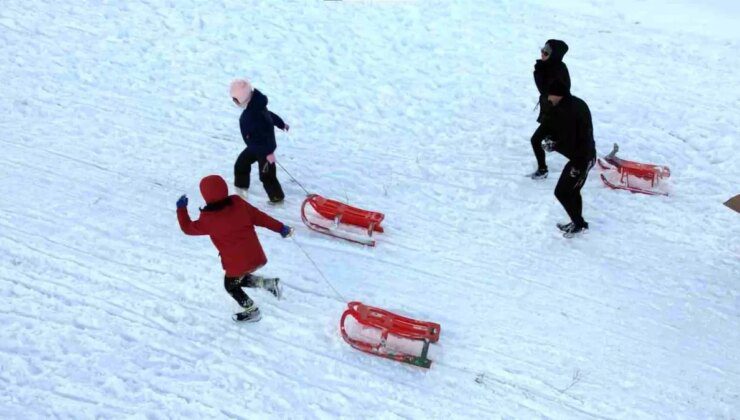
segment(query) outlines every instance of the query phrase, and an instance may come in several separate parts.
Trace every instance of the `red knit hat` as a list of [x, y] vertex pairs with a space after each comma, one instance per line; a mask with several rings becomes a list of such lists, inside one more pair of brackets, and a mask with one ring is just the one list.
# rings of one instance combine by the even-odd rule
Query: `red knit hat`
[[228, 197], [228, 187], [224, 179], [218, 175], [210, 175], [203, 178], [200, 183], [200, 190], [203, 197], [207, 204], [209, 204], [220, 201]]

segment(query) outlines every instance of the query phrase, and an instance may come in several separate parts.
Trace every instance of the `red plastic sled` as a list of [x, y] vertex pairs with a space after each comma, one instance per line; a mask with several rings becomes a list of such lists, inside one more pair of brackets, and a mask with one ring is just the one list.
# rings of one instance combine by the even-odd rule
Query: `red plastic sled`
[[[385, 310], [365, 305], [359, 302], [350, 302], [347, 309], [343, 314], [340, 321], [340, 329], [343, 339], [354, 348], [367, 353], [429, 369], [432, 361], [428, 359], [429, 344], [438, 342], [441, 328], [439, 324], [430, 322], [416, 320], [397, 315]], [[350, 337], [345, 326], [345, 322], [348, 317], [352, 317], [362, 326], [376, 329], [380, 331], [380, 343], [372, 343]], [[423, 347], [420, 356], [410, 354], [388, 348], [387, 343], [390, 334], [391, 335], [410, 340], [423, 341]]]
[[[304, 201], [301, 208], [302, 219], [306, 226], [315, 231], [350, 241], [370, 246], [375, 246], [375, 241], [372, 237], [373, 232], [384, 232], [381, 223], [385, 217], [382, 213], [360, 209], [334, 200], [328, 199], [316, 194], [310, 194]], [[340, 224], [350, 225], [366, 229], [367, 237], [361, 236], [339, 229]], [[320, 220], [312, 220], [306, 212], [308, 205], [320, 216]]]
[[597, 162], [602, 170], [601, 178], [605, 185], [613, 189], [621, 189], [630, 191], [634, 193], [640, 193], [652, 195], [668, 195], [668, 192], [661, 188], [661, 181], [666, 178], [670, 177], [670, 169], [666, 166], [641, 163], [622, 159], [616, 156], [619, 148], [615, 142], [612, 152], [603, 158], [603, 161], [600, 157]]

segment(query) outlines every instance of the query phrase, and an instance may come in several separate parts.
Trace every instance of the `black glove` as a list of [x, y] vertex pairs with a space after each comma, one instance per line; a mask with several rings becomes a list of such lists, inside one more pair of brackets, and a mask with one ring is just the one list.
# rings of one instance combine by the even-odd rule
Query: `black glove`
[[542, 148], [547, 152], [552, 152], [554, 151], [556, 147], [556, 143], [550, 136], [546, 137], [542, 140]]

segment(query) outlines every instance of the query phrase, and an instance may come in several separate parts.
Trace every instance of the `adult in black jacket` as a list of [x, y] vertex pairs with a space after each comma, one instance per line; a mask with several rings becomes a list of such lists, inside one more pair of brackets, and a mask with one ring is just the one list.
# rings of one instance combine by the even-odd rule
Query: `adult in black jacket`
[[552, 106], [544, 115], [542, 125], [546, 136], [541, 147], [547, 151], [557, 151], [569, 160], [562, 172], [555, 190], [555, 195], [570, 217], [571, 222], [558, 224], [559, 228], [564, 231], [566, 237], [571, 237], [584, 230], [588, 229], [588, 223], [582, 218], [582, 199], [580, 191], [586, 180], [589, 171], [595, 163], [596, 155], [592, 121], [590, 111], [586, 103], [581, 99], [571, 95], [565, 84], [559, 81], [555, 81], [548, 87], [548, 99]]
[[258, 162], [259, 177], [271, 203], [278, 203], [284, 200], [284, 193], [278, 180], [274, 153], [276, 149], [274, 126], [288, 132], [289, 127], [279, 116], [267, 109], [268, 98], [257, 89], [253, 89], [249, 82], [242, 80], [237, 80], [232, 83], [230, 91], [232, 98], [236, 105], [244, 108], [239, 120], [242, 137], [247, 146], [237, 159], [234, 167], [235, 179], [235, 185], [239, 194], [246, 200], [246, 193], [250, 183], [251, 164]]
[[[537, 122], [542, 124], [543, 116], [551, 106], [547, 98], [547, 89], [553, 82], [557, 81], [562, 84], [570, 91], [571, 83], [569, 73], [566, 64], [562, 61], [564, 56], [568, 52], [568, 47], [566, 43], [560, 40], [549, 39], [541, 51], [541, 59], [537, 60], [535, 64], [534, 75], [534, 80], [539, 93], [539, 113]], [[544, 128], [540, 125], [531, 138], [531, 143], [537, 161], [538, 169], [530, 175], [534, 179], [543, 179], [547, 177], [548, 171], [545, 158], [545, 154], [541, 146], [541, 142], [545, 136]]]

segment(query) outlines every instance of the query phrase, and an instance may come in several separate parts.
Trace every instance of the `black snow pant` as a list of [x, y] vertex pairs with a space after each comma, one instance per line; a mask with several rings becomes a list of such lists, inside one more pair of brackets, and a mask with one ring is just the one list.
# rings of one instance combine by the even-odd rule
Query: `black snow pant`
[[285, 197], [281, 186], [277, 178], [276, 164], [267, 162], [266, 157], [258, 156], [250, 152], [249, 149], [245, 149], [238, 157], [234, 166], [235, 182], [236, 187], [248, 189], [250, 185], [250, 177], [251, 167], [253, 163], [258, 162], [259, 178], [270, 200], [274, 202], [282, 201]]
[[252, 300], [242, 289], [242, 287], [253, 288], [259, 287], [251, 274], [247, 274], [241, 277], [234, 277], [224, 276], [224, 286], [226, 290], [237, 302], [241, 307], [246, 308], [252, 306], [254, 302]]
[[533, 134], [531, 138], [531, 143], [533, 150], [535, 156], [537, 161], [538, 169], [542, 169], [547, 170], [546, 160], [545, 156], [545, 152], [542, 146], [542, 141], [547, 135], [546, 131], [542, 125], [540, 125]]
[[555, 189], [554, 194], [566, 211], [573, 223], [579, 226], [585, 226], [585, 221], [582, 216], [582, 198], [580, 192], [587, 178], [588, 173], [595, 163], [595, 157], [584, 164], [574, 164], [572, 160], [566, 164], [561, 174]]

